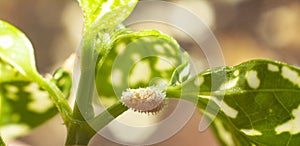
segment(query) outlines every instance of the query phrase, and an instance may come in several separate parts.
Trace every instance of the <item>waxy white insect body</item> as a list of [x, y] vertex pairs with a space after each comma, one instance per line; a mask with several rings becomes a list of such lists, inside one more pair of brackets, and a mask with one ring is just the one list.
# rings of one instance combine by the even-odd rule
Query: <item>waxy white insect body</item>
[[121, 99], [122, 103], [129, 108], [135, 111], [138, 111], [142, 113], [156, 113], [161, 110], [165, 103], [165, 101], [166, 93], [160, 89], [155, 87], [146, 87], [148, 88], [129, 89], [123, 91]]

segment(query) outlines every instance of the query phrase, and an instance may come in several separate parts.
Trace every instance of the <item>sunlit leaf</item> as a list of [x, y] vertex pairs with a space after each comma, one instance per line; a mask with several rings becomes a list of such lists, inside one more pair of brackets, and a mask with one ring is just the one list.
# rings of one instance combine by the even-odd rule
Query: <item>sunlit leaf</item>
[[135, 6], [137, 2], [137, 0], [78, 0], [79, 3], [82, 9], [84, 14], [85, 24], [85, 30], [88, 30], [91, 26], [95, 24], [102, 28], [111, 27], [116, 25], [124, 21], [131, 12]]
[[[75, 117], [88, 119], [92, 118], [94, 115], [92, 104], [93, 102], [92, 98], [94, 93], [95, 85], [95, 79], [96, 63], [99, 58], [99, 62], [104, 62], [107, 55], [112, 47], [111, 45], [114, 39], [114, 35], [119, 35], [115, 32], [120, 30], [120, 23], [126, 19], [132, 11], [138, 1], [136, 0], [111, 0], [107, 1], [89, 0], [78, 0], [82, 9], [84, 13], [84, 17], [85, 21], [84, 30], [81, 47], [80, 62], [80, 75], [77, 93], [76, 94], [76, 99], [75, 108], [74, 112]], [[125, 28], [121, 28], [122, 30]], [[76, 109], [80, 109], [80, 111]]]
[[98, 93], [102, 99], [102, 103], [106, 105], [110, 105], [117, 101], [123, 91], [128, 88], [135, 88], [151, 86], [161, 86], [162, 88], [167, 85], [171, 78], [173, 71], [182, 63], [181, 58], [182, 58], [180, 49], [175, 40], [157, 31], [152, 31], [143, 31], [134, 33], [130, 33], [119, 38], [108, 55], [103, 63], [98, 68], [96, 74], [96, 84]]
[[183, 57], [182, 61], [183, 61], [181, 65], [176, 68], [173, 73], [171, 80], [169, 84], [171, 85], [169, 86], [174, 86], [180, 84], [185, 81], [187, 80], [190, 75], [190, 67], [189, 56], [187, 52], [185, 52], [184, 54], [183, 52]]
[[5, 146], [5, 144], [1, 136], [0, 137], [0, 144], [1, 146]]
[[26, 36], [19, 30], [10, 24], [1, 20], [0, 21], [0, 58], [6, 62], [11, 65], [21, 73], [21, 75], [34, 77], [38, 75], [35, 65], [34, 55], [33, 48], [30, 42]]
[[[0, 84], [0, 117], [1, 115], [0, 124], [0, 128], [1, 134], [5, 140], [9, 140], [13, 138], [27, 134], [29, 130], [39, 125], [48, 120], [58, 113], [56, 108], [52, 101], [48, 92], [41, 88], [38, 84], [23, 76], [15, 69], [10, 65], [0, 60], [1, 71], [1, 78], [3, 77], [6, 79], [1, 79]], [[67, 97], [69, 96], [71, 88], [71, 78], [70, 73], [62, 69], [61, 69], [56, 72], [51, 80], [51, 82], [55, 83], [65, 95]]]
[[[189, 100], [196, 97], [198, 98], [198, 106], [202, 111], [206, 111], [208, 115], [220, 109], [217, 118], [219, 119], [218, 122], [225, 126], [227, 131], [231, 133], [232, 140], [237, 145], [298, 145], [300, 141], [300, 69], [283, 63], [263, 60], [253, 60], [234, 67], [223, 67], [206, 71], [191, 79], [176, 88], [169, 89], [167, 94], [172, 95], [179, 94], [175, 92], [182, 90], [182, 98]], [[209, 100], [213, 103], [206, 109]], [[220, 130], [215, 122], [216, 131]], [[212, 80], [213, 76], [216, 80]]]
[[0, 79], [1, 83], [12, 82], [21, 82], [25, 81], [30, 83], [33, 82], [37, 84], [36, 86], [40, 86], [47, 90], [51, 95], [56, 106], [61, 113], [63, 119], [66, 123], [70, 117], [71, 110], [68, 104], [63, 95], [56, 85], [50, 82], [41, 76], [37, 71], [35, 65], [35, 61], [33, 48], [30, 42], [26, 36], [19, 30], [10, 24], [4, 21], [0, 20], [0, 55], [1, 65], [0, 70], [1, 68], [1, 76], [5, 77], [5, 79]]

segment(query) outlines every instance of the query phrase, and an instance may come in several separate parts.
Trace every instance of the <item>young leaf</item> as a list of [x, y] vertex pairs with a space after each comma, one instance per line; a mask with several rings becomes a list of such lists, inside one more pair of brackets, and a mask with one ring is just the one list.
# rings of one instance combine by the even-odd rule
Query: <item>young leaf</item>
[[[29, 130], [43, 123], [51, 118], [58, 113], [56, 108], [50, 98], [50, 94], [46, 91], [41, 88], [37, 83], [33, 82], [28, 78], [23, 76], [16, 70], [8, 64], [0, 60], [1, 72], [0, 88], [0, 113], [1, 117], [0, 122], [0, 131], [5, 140], [9, 140], [19, 136], [23, 136], [29, 132]], [[55, 83], [65, 95], [67, 97], [69, 96], [71, 88], [71, 78], [70, 73], [62, 69], [61, 69], [56, 72], [51, 80], [51, 82]], [[2, 77], [5, 78], [3, 81]]]
[[10, 64], [19, 71], [22, 75], [26, 76], [30, 76], [34, 77], [38, 75], [35, 65], [34, 55], [33, 48], [30, 42], [24, 34], [16, 28], [8, 23], [1, 20], [0, 21], [0, 58]]
[[183, 61], [181, 65], [177, 67], [173, 73], [173, 74], [169, 83], [169, 86], [174, 86], [178, 85], [187, 80], [190, 75], [190, 67], [189, 56], [187, 52], [184, 52], [182, 58], [183, 56]]
[[61, 115], [65, 123], [68, 124], [71, 118], [70, 119], [71, 110], [68, 104], [63, 95], [56, 85], [48, 81], [41, 76], [37, 71], [35, 65], [34, 54], [32, 46], [30, 42], [26, 36], [19, 30], [10, 24], [4, 21], [0, 20], [0, 59], [11, 67], [14, 71], [13, 73], [17, 72], [30, 81], [38, 83], [38, 85], [42, 87], [49, 92]]
[[122, 35], [114, 44], [113, 48], [105, 59], [105, 61], [99, 65], [96, 74], [96, 85], [98, 93], [102, 99], [102, 103], [106, 105], [110, 105], [116, 102], [126, 88], [133, 88], [146, 87], [150, 85], [160, 86], [165, 86], [171, 78], [171, 75], [175, 68], [181, 64], [181, 51], [175, 40], [157, 31], [147, 30], [144, 31]]
[[[206, 114], [215, 113], [220, 109], [217, 117], [226, 125], [228, 131], [232, 132], [232, 138], [236, 145], [296, 145], [300, 143], [300, 129], [299, 125], [300, 107], [300, 69], [283, 63], [264, 60], [253, 60], [234, 67], [222, 67], [204, 72], [193, 78], [188, 80], [176, 88], [171, 86], [166, 93], [171, 97], [183, 93], [181, 98], [192, 101], [190, 98], [198, 98], [198, 107], [202, 110], [206, 110]], [[210, 101], [214, 104], [207, 105]]]
[[81, 71], [76, 97], [76, 101], [74, 109], [74, 115], [75, 119], [84, 120], [83, 117], [90, 120], [94, 115], [93, 110], [91, 104], [94, 91], [95, 80], [94, 76], [96, 64], [98, 57], [103, 62], [105, 57], [109, 52], [111, 43], [113, 38], [115, 28], [131, 13], [137, 2], [137, 0], [111, 0], [107, 1], [91, 0], [78, 0], [83, 10], [84, 14], [85, 22], [83, 40], [82, 38], [81, 59], [80, 63], [81, 67], [80, 73]]
[[78, 0], [79, 3], [82, 9], [84, 14], [85, 24], [85, 30], [89, 30], [92, 25], [97, 24], [95, 25], [100, 25], [99, 27], [103, 29], [103, 28], [115, 26], [119, 24], [127, 18], [127, 17], [131, 12], [135, 6], [137, 2], [137, 0]]

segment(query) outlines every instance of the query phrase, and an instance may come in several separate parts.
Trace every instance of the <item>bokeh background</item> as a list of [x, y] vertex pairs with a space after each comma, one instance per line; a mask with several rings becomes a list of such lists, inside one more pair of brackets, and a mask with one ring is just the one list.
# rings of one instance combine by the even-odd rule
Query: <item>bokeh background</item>
[[[300, 4], [299, 0], [280, 1], [268, 0], [168, 0], [188, 9], [195, 14], [199, 16], [203, 21], [214, 33], [222, 49], [226, 65], [236, 65], [244, 61], [257, 58], [272, 59], [286, 62], [293, 65], [300, 66]], [[83, 17], [76, 0], [0, 0], [0, 18], [13, 24], [26, 33], [34, 45], [37, 65], [39, 70], [42, 74], [55, 71], [69, 55], [77, 50], [80, 42], [83, 23]], [[58, 115], [44, 125], [37, 128], [28, 136], [20, 138], [14, 145], [52, 146], [63, 145], [66, 136], [64, 127]], [[184, 128], [178, 133], [166, 141], [154, 145], [157, 146], [171, 146], [191, 145], [195, 146], [206, 145], [218, 145], [210, 130], [203, 132], [198, 132], [198, 126], [201, 116], [200, 112], [195, 112], [193, 116]], [[192, 53], [198, 46], [188, 37], [179, 33], [175, 33], [168, 28], [157, 26], [157, 28], [169, 32], [179, 41], [181, 46]], [[90, 145], [97, 145], [118, 146], [118, 144], [109, 141], [99, 136], [95, 136]], [[203, 58], [195, 56], [192, 57], [199, 59], [200, 69], [206, 69], [205, 65], [201, 66]]]

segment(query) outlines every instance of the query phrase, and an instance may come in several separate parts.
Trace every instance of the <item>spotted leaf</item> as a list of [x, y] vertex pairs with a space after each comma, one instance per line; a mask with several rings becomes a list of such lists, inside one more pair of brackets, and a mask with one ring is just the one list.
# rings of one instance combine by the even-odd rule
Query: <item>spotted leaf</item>
[[190, 74], [190, 67], [189, 56], [187, 52], [184, 52], [182, 58], [183, 56], [182, 61], [183, 61], [181, 65], [178, 66], [174, 71], [172, 75], [171, 79], [169, 83], [169, 86], [174, 86], [180, 84], [189, 78]]
[[147, 30], [139, 32], [126, 34], [122, 36], [115, 42], [113, 47], [103, 63], [98, 68], [96, 74], [96, 84], [98, 93], [102, 99], [102, 103], [107, 106], [113, 104], [121, 97], [122, 91], [124, 91], [128, 88], [135, 88], [152, 86], [160, 86], [164, 88], [170, 80], [173, 72], [182, 62], [181, 51], [175, 40], [157, 31]]
[[11, 65], [17, 70], [24, 76], [30, 76], [33, 78], [37, 77], [39, 75], [36, 69], [35, 64], [33, 48], [30, 42], [26, 36], [19, 30], [10, 24], [4, 21], [0, 20], [0, 58], [5, 61], [9, 64]]
[[[69, 122], [71, 110], [65, 97], [54, 83], [50, 82], [39, 74], [35, 66], [34, 50], [28, 38], [19, 30], [15, 27], [8, 23], [4, 21], [0, 20], [0, 59], [4, 64], [0, 68], [4, 70], [8, 69], [8, 71], [2, 71], [1, 69], [1, 77], [0, 81], [3, 82], [6, 80], [11, 81], [15, 80], [17, 81], [21, 80], [25, 78], [28, 82], [34, 82], [45, 89], [50, 93], [54, 103], [60, 112], [62, 117], [65, 122]], [[5, 75], [8, 78], [4, 78]], [[3, 76], [2, 73], [3, 72]]]
[[78, 0], [79, 3], [82, 9], [84, 14], [85, 24], [85, 30], [87, 30], [93, 25], [99, 25], [96, 27], [104, 28], [114, 26], [122, 22], [131, 12], [135, 6], [137, 2], [137, 0]]
[[[0, 117], [1, 115], [0, 124], [0, 128], [1, 134], [5, 140], [9, 140], [13, 138], [27, 134], [29, 130], [39, 125], [48, 120], [58, 113], [56, 108], [52, 101], [51, 101], [49, 93], [40, 87], [37, 83], [33, 82], [28, 78], [24, 76], [19, 72], [12, 66], [1, 60], [0, 61], [0, 70], [1, 74], [0, 87]], [[70, 73], [60, 68], [53, 76], [51, 82], [55, 83], [67, 97], [69, 96], [71, 87], [71, 78]]]
[[[212, 120], [218, 119], [212, 124], [221, 137], [227, 134], [231, 135], [227, 141], [223, 139], [224, 144], [233, 143], [237, 145], [296, 145], [300, 143], [300, 128], [299, 124], [300, 120], [300, 69], [283, 63], [264, 60], [255, 60], [246, 62], [234, 67], [222, 67], [206, 71], [186, 81], [179, 86], [169, 88], [166, 95], [173, 96], [182, 94], [181, 98], [197, 103], [198, 107]], [[217, 113], [217, 116], [212, 116]], [[223, 129], [219, 127], [225, 127]]]

